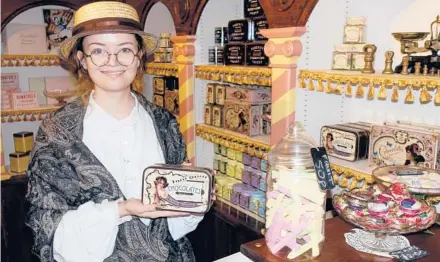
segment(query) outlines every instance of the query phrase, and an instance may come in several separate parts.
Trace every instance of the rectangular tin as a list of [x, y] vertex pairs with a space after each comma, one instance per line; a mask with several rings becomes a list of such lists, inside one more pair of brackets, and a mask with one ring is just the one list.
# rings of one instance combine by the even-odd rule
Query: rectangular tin
[[205, 105], [204, 110], [204, 123], [208, 125], [212, 125], [212, 105]]
[[226, 100], [256, 104], [266, 104], [271, 102], [271, 88], [266, 88], [246, 87], [242, 87], [228, 86], [226, 89]]
[[225, 65], [245, 65], [246, 57], [246, 49], [244, 44], [226, 44], [224, 50], [224, 61]]
[[142, 202], [145, 204], [158, 204], [157, 209], [163, 210], [178, 211], [202, 214], [207, 212], [211, 206], [211, 195], [213, 187], [213, 170], [209, 171], [205, 168], [190, 167], [167, 165], [164, 164], [151, 166], [146, 168], [143, 173], [142, 193]]
[[258, 0], [244, 0], [244, 17], [249, 18], [251, 18], [265, 16], [264, 10], [263, 9]]
[[254, 40], [254, 21], [250, 19], [240, 19], [238, 20], [233, 20], [229, 21], [228, 25], [228, 29], [229, 41], [232, 42], [250, 42]]
[[321, 145], [325, 147], [327, 151], [328, 155], [332, 156], [349, 161], [354, 161], [363, 159], [367, 158], [368, 154], [368, 150], [369, 136], [368, 132], [364, 130], [353, 128], [348, 127], [340, 125], [335, 125], [331, 126], [323, 126], [321, 129]]
[[269, 64], [269, 58], [265, 55], [264, 50], [264, 43], [254, 43], [250, 44], [246, 44], [246, 65], [251, 66], [268, 66]]

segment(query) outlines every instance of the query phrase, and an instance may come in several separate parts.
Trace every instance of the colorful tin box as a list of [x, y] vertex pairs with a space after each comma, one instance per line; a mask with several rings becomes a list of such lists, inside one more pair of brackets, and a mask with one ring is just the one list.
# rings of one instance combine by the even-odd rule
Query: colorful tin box
[[332, 126], [323, 126], [321, 129], [321, 145], [325, 147], [328, 155], [332, 156], [349, 161], [354, 161], [367, 158], [368, 154], [369, 133], [364, 130], [348, 127], [341, 125], [334, 125]]

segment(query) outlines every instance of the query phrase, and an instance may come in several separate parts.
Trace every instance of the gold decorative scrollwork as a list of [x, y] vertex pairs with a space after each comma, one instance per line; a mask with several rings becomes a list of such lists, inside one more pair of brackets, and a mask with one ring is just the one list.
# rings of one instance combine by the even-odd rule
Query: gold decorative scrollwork
[[148, 63], [147, 66], [146, 70], [147, 74], [165, 76], [169, 76], [178, 77], [178, 65], [170, 63]]
[[1, 67], [18, 67], [39, 66], [59, 66], [60, 64], [60, 59], [58, 55], [47, 54], [44, 54], [40, 55], [1, 55]]
[[18, 122], [37, 121], [45, 119], [50, 113], [58, 109], [60, 107], [56, 106], [53, 106], [49, 107], [44, 107], [32, 109], [2, 109], [1, 112], [1, 122], [4, 123], [8, 122], [9, 123]]
[[233, 66], [227, 66], [205, 65], [199, 65], [195, 67], [196, 78], [206, 80], [226, 82], [241, 85], [250, 85], [271, 86], [271, 76], [272, 72], [270, 68], [266, 67], [255, 67]]
[[269, 144], [238, 134], [228, 131], [202, 124], [198, 124], [196, 127], [196, 135], [206, 140], [232, 149], [238, 151], [263, 159], [267, 159], [267, 153], [270, 148]]
[[[327, 71], [301, 70], [299, 75], [300, 87], [304, 88], [308, 87], [308, 90], [326, 91], [328, 93], [340, 95], [345, 94], [348, 98], [353, 96], [361, 98], [366, 95], [369, 100], [377, 99], [381, 100], [385, 100], [389, 99], [393, 102], [398, 102], [399, 99], [398, 90], [406, 88], [405, 102], [409, 104], [414, 102], [415, 98], [415, 93], [419, 93], [418, 100], [423, 104], [429, 103], [433, 100], [435, 105], [440, 106], [440, 78], [437, 76], [421, 76], [393, 74], [364, 74], [357, 72]], [[386, 88], [393, 89], [391, 97], [387, 97]], [[323, 88], [323, 82], [326, 82], [326, 88]]]

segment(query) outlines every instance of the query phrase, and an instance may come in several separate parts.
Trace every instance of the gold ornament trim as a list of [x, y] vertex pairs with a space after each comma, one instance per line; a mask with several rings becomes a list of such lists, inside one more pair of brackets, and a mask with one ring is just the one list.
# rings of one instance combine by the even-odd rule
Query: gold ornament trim
[[[350, 71], [345, 72], [333, 70], [324, 71], [314, 70], [301, 70], [299, 74], [299, 85], [302, 89], [307, 87], [310, 91], [315, 90], [323, 92], [322, 82], [326, 82], [327, 89], [325, 91], [328, 93], [340, 95], [344, 94], [349, 97], [352, 96], [353, 87], [357, 87], [355, 97], [362, 98], [366, 95], [369, 100], [379, 99], [377, 100], [385, 100], [389, 99], [393, 102], [398, 102], [398, 89], [406, 89], [407, 93], [405, 97], [405, 102], [409, 104], [413, 103], [416, 99], [414, 93], [420, 93], [417, 100], [423, 104], [430, 103], [434, 98], [434, 104], [440, 107], [440, 95], [438, 95], [440, 88], [440, 77], [436, 76], [422, 76], [394, 74], [383, 74], [379, 73], [373, 74], [363, 74], [358, 72]], [[393, 89], [391, 98], [386, 96], [386, 88]], [[345, 92], [343, 92], [342, 85], [346, 85]], [[368, 92], [364, 92], [364, 88], [368, 88]], [[330, 88], [334, 84], [336, 88]], [[308, 80], [308, 86], [306, 83]]]
[[177, 64], [169, 63], [156, 63], [152, 62], [147, 64], [146, 73], [151, 75], [168, 76], [178, 77], [178, 66]]
[[336, 164], [330, 163], [331, 168], [333, 172], [333, 176], [335, 184], [342, 188], [346, 188], [350, 190], [361, 187], [365, 188], [375, 182], [374, 178], [371, 174], [355, 170], [351, 168]]
[[60, 66], [60, 56], [52, 54], [30, 55], [9, 55], [3, 54], [5, 55], [1, 55], [1, 67], [17, 67], [40, 66]]
[[45, 107], [30, 109], [2, 109], [1, 112], [1, 121], [2, 123], [9, 122], [7, 123], [20, 122], [37, 121], [45, 119], [50, 113], [59, 109], [59, 106], [48, 106], [50, 107]]
[[265, 159], [267, 158], [267, 153], [270, 148], [269, 144], [251, 138], [234, 132], [210, 126], [203, 124], [196, 124], [196, 135], [210, 142], [218, 144], [234, 150], [238, 151], [254, 156]]
[[242, 85], [251, 85], [270, 86], [272, 85], [271, 78], [272, 73], [272, 69], [267, 67], [248, 67], [242, 66], [204, 65], [195, 65], [196, 78], [205, 80], [218, 81]]

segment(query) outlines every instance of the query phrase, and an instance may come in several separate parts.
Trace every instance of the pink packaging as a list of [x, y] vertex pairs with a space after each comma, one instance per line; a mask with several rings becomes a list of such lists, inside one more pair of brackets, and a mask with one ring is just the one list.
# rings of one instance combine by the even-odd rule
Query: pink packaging
[[10, 96], [12, 96], [12, 108], [15, 109], [22, 109], [37, 108], [39, 107], [38, 100], [36, 92], [22, 92], [20, 93], [14, 93]]
[[19, 78], [18, 73], [1, 73], [1, 90], [14, 89], [19, 89]]
[[226, 89], [226, 100], [230, 100], [240, 102], [244, 102], [254, 104], [262, 104], [271, 103], [271, 89], [269, 88], [261, 88], [239, 87], [235, 87], [227, 86]]
[[46, 54], [48, 50], [47, 51], [46, 32], [45, 25], [19, 24], [8, 24], [5, 28], [2, 34], [5, 45], [5, 54]]
[[413, 165], [429, 168], [440, 169], [440, 133], [427, 130], [426, 131], [414, 129], [410, 127], [394, 126], [387, 126], [373, 126], [370, 135], [369, 158], [369, 162], [378, 166], [395, 165]]
[[20, 93], [21, 91], [18, 87], [14, 88], [3, 89], [3, 87], [2, 86], [1, 95], [1, 108], [4, 109], [13, 109], [12, 94], [15, 93]]

